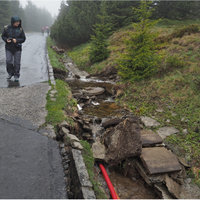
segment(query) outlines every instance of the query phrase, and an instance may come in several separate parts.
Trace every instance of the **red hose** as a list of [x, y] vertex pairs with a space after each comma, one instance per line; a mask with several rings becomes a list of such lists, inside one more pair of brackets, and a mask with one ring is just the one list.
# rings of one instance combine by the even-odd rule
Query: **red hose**
[[99, 164], [99, 166], [102, 171], [103, 175], [105, 179], [109, 189], [112, 197], [112, 199], [119, 199], [119, 198], [110, 180], [106, 171], [105, 167], [101, 164]]

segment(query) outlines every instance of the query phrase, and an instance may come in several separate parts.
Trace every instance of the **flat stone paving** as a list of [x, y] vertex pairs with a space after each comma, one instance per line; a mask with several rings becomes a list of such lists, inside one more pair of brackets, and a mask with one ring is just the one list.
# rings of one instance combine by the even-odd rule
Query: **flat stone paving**
[[180, 171], [181, 169], [181, 167], [178, 161], [178, 160], [172, 152], [168, 150], [164, 147], [153, 147], [149, 148], [142, 148], [142, 154], [140, 157], [143, 164], [146, 169], [150, 175], [152, 174], [167, 173], [171, 172]]
[[157, 144], [161, 144], [163, 141], [163, 140], [159, 135], [154, 132], [150, 130], [147, 130], [144, 129], [140, 130], [140, 132], [142, 143], [143, 148], [145, 146], [149, 146]]

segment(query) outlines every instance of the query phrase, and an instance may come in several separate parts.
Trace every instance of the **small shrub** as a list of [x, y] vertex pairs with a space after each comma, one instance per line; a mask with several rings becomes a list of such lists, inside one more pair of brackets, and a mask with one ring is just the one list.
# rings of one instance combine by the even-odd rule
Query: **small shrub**
[[169, 35], [156, 38], [155, 41], [157, 41], [161, 43], [168, 42], [172, 40], [174, 38], [179, 38], [183, 37], [185, 33], [192, 34], [190, 33], [195, 33], [199, 31], [199, 26], [195, 24], [193, 24], [179, 28], [175, 30]]
[[195, 90], [200, 90], [200, 75], [198, 74], [195, 75], [194, 73], [193, 75], [195, 78], [193, 81], [195, 88]]
[[151, 2], [147, 2], [142, 0], [139, 8], [133, 8], [134, 12], [140, 21], [139, 24], [133, 24], [135, 31], [130, 33], [129, 31], [130, 39], [124, 40], [126, 47], [125, 52], [121, 53], [119, 51], [120, 58], [117, 60], [118, 66], [117, 65], [118, 73], [122, 78], [123, 80], [138, 81], [149, 77], [153, 75], [157, 70], [160, 57], [155, 49], [156, 45], [153, 40], [159, 34], [156, 32], [151, 32], [151, 28], [160, 20], [151, 21], [151, 23], [149, 19], [155, 9], [149, 9]]
[[171, 55], [167, 57], [166, 62], [167, 68], [171, 68], [175, 69], [176, 68], [180, 68], [184, 67], [184, 62], [180, 60], [177, 56], [173, 56]]
[[98, 15], [98, 17], [100, 21], [100, 23], [97, 23], [93, 26], [96, 28], [92, 30], [95, 32], [95, 35], [92, 35], [91, 40], [91, 48], [89, 54], [89, 58], [92, 63], [99, 62], [109, 57], [110, 53], [110, 52], [107, 47], [109, 46], [108, 41], [107, 43], [106, 39], [109, 33], [111, 26], [111, 24], [107, 23], [106, 24], [108, 16], [106, 12], [106, 9], [105, 2], [102, 1], [101, 6], [101, 15]]

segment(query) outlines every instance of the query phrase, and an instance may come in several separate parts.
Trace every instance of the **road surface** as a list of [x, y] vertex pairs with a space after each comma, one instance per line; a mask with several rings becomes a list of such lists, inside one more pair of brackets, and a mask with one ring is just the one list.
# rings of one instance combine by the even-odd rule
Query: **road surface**
[[5, 64], [5, 49], [4, 42], [0, 40], [0, 126], [0, 198], [3, 199], [62, 199], [67, 198], [62, 162], [57, 141], [51, 139], [39, 133], [39, 127], [45, 123], [45, 116], [48, 114], [45, 108], [46, 102], [46, 94], [50, 88], [51, 89], [47, 81], [48, 79], [48, 69], [46, 57], [46, 37], [41, 35], [40, 33], [28, 33], [26, 35], [27, 39], [23, 46], [21, 66], [21, 74], [19, 83], [14, 82], [14, 79], [6, 80], [7, 74]]

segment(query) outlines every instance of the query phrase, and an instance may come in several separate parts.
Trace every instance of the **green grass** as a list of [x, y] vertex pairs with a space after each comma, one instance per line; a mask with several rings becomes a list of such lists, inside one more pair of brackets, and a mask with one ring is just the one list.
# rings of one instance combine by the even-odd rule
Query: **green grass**
[[179, 27], [186, 26], [192, 24], [200, 24], [200, 21], [198, 20], [193, 21], [195, 20], [173, 20], [167, 19], [163, 19], [155, 26], [164, 28], [175, 27]]
[[71, 123], [72, 119], [67, 116], [65, 116], [65, 112], [68, 110], [70, 105], [72, 113], [76, 104], [76, 103], [74, 99], [70, 98], [70, 89], [66, 83], [64, 81], [60, 80], [56, 80], [56, 84], [55, 88], [58, 92], [57, 94], [56, 101], [51, 100], [50, 93], [51, 90], [48, 91], [47, 96], [47, 100], [46, 109], [48, 110], [48, 114], [46, 117], [46, 123], [50, 124], [54, 126], [55, 126], [65, 120]]
[[93, 168], [95, 160], [94, 161], [93, 153], [91, 149], [90, 145], [87, 141], [81, 140], [80, 142], [81, 144], [84, 148], [82, 152], [82, 154], [84, 161], [86, 165], [87, 170], [90, 178], [91, 183], [92, 183], [95, 194], [97, 199], [106, 199], [106, 197], [104, 193], [100, 190], [98, 184], [95, 179], [95, 176], [93, 172]]
[[[73, 126], [73, 122], [68, 113], [73, 113], [77, 104], [77, 102], [72, 98], [71, 97], [71, 91], [67, 83], [61, 80], [57, 79], [56, 82], [56, 86], [52, 86], [51, 90], [48, 91], [46, 99], [47, 99], [46, 109], [48, 110], [48, 114], [46, 117], [46, 124], [50, 124], [54, 126], [56, 132], [57, 123], [58, 124], [65, 120], [72, 124]], [[95, 180], [95, 176], [93, 172], [94, 158], [89, 144], [85, 141], [81, 141], [82, 146], [83, 145], [84, 149], [82, 152], [83, 156], [86, 166], [95, 194], [98, 199], [106, 199], [106, 198], [104, 194], [99, 188], [98, 184]], [[60, 56], [58, 56], [49, 46], [48, 51], [50, 60], [53, 67], [55, 67], [54, 64], [59, 67], [59, 60]], [[57, 89], [56, 100], [56, 101], [51, 100], [50, 93], [50, 91], [55, 89], [56, 91]], [[49, 37], [47, 38], [48, 42], [48, 45], [53, 45], [54, 45]]]
[[[194, 79], [200, 80], [200, 60], [199, 51], [200, 47], [199, 43], [200, 33], [198, 32], [188, 34], [187, 30], [189, 30], [191, 24], [196, 24], [200, 28], [200, 21], [191, 21], [193, 20], [182, 21], [168, 20], [164, 19], [151, 31], [160, 31], [160, 37], [164, 39], [164, 43], [158, 44], [159, 53], [163, 53], [163, 60], [160, 64], [160, 67], [157, 74], [152, 78], [132, 84], [128, 82], [123, 94], [115, 101], [119, 104], [131, 110], [135, 114], [136, 108], [140, 111], [140, 115], [155, 116], [157, 121], [161, 122], [161, 126], [172, 126], [178, 129], [181, 133], [167, 137], [168, 138], [164, 141], [169, 144], [176, 154], [185, 158], [188, 163], [192, 166], [192, 169], [196, 168], [200, 170], [200, 132], [196, 133], [195, 131], [200, 121], [200, 81], [195, 84]], [[106, 66], [115, 66], [118, 56], [118, 52], [123, 52], [125, 47], [124, 42], [124, 38], [128, 39], [129, 37], [127, 30], [132, 32], [131, 25], [118, 30], [109, 37], [110, 47], [111, 53], [109, 58], [99, 63], [96, 63], [90, 67], [88, 62], [89, 58], [88, 51], [90, 43], [74, 48], [68, 55], [76, 54], [72, 59], [77, 65], [91, 73], [101, 72]], [[199, 183], [200, 182], [198, 173], [194, 171], [194, 182]], [[177, 37], [177, 29], [180, 30], [185, 31], [183, 36]], [[188, 135], [183, 135], [183, 129], [187, 129], [189, 133]], [[155, 110], [161, 108], [165, 111], [160, 113]], [[171, 38], [165, 41], [165, 37]], [[172, 113], [176, 113], [176, 116], [172, 116]], [[166, 122], [168, 118], [171, 122]], [[171, 105], [171, 109], [167, 108]], [[181, 120], [184, 116], [185, 120]], [[199, 79], [194, 76], [195, 74]]]
[[54, 50], [49, 46], [52, 46], [50, 45], [55, 46], [55, 44], [48, 35], [47, 40], [47, 49], [50, 61], [51, 64], [53, 68], [58, 68], [64, 70], [65, 70], [64, 64], [58, 60], [65, 58], [63, 57], [65, 56], [56, 54]]
[[67, 53], [67, 54], [71, 59], [77, 61], [75, 62], [78, 67], [83, 70], [87, 71], [89, 70], [90, 72], [90, 68], [87, 67], [90, 66], [89, 54], [90, 46], [91, 46], [90, 43], [85, 43], [87, 44], [82, 44], [77, 47], [73, 48], [74, 49], [68, 52]]

